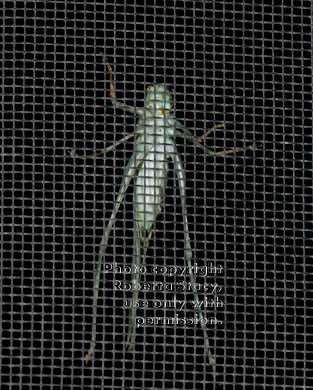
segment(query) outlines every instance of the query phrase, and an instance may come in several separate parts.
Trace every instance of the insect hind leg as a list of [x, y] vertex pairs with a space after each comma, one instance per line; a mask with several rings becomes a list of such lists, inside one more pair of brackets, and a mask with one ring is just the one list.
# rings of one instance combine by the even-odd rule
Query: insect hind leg
[[[150, 240], [153, 234], [153, 231], [149, 232], [148, 238], [141, 229], [138, 228], [137, 224], [135, 224], [135, 230], [136, 244], [134, 249], [133, 264], [137, 267], [134, 267], [138, 272], [132, 275], [132, 281], [136, 284], [140, 282], [141, 275], [139, 271], [140, 267], [143, 263], [149, 246]], [[127, 350], [133, 350], [135, 338], [135, 328], [136, 320], [137, 308], [133, 306], [133, 303], [138, 299], [139, 291], [137, 290], [132, 292], [132, 305], [129, 314], [128, 327], [128, 331], [126, 345]]]
[[[182, 162], [177, 150], [171, 156], [175, 167], [176, 175], [179, 185], [181, 204], [182, 209], [183, 213], [184, 222], [185, 238], [185, 255], [189, 272], [189, 277], [192, 285], [195, 285], [196, 280], [193, 272], [192, 259], [192, 254], [191, 241], [189, 233], [187, 213], [186, 198], [186, 180], [185, 176]], [[196, 290], [194, 288], [193, 292], [196, 304], [196, 308], [200, 319], [200, 323], [203, 330], [205, 347], [209, 362], [214, 368], [215, 365], [215, 360], [212, 354], [210, 349], [210, 345], [206, 329], [203, 320], [204, 319], [200, 304], [199, 298]]]

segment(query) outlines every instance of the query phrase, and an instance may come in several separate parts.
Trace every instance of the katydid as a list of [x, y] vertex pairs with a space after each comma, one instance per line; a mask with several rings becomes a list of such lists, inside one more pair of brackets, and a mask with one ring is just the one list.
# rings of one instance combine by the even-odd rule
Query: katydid
[[[155, 222], [162, 211], [162, 207], [169, 173], [169, 160], [172, 161], [180, 194], [180, 204], [182, 209], [185, 237], [184, 252], [189, 272], [190, 281], [193, 286], [196, 282], [193, 270], [191, 241], [188, 228], [186, 197], [186, 177], [183, 163], [175, 143], [175, 137], [179, 136], [194, 144], [210, 156], [222, 156], [255, 148], [255, 144], [247, 148], [215, 152], [208, 149], [202, 144], [205, 137], [217, 128], [223, 128], [221, 124], [206, 132], [204, 136], [198, 139], [176, 119], [172, 113], [173, 108], [171, 92], [166, 85], [160, 84], [153, 85], [148, 87], [144, 105], [141, 109], [132, 107], [116, 100], [112, 68], [107, 63], [110, 79], [110, 100], [115, 107], [137, 115], [139, 119], [135, 132], [126, 136], [108, 148], [88, 157], [95, 157], [113, 151], [115, 147], [133, 137], [135, 138], [135, 150], [126, 167], [115, 205], [101, 241], [94, 283], [92, 335], [89, 350], [85, 357], [87, 363], [94, 353], [96, 342], [96, 324], [97, 306], [100, 280], [104, 255], [112, 228], [116, 220], [117, 214], [131, 180], [134, 180], [134, 219], [135, 241], [133, 259], [133, 264], [137, 270], [143, 263], [154, 229]], [[215, 365], [215, 360], [212, 355], [206, 330], [203, 324], [203, 315], [197, 292], [194, 288], [195, 305], [203, 329], [205, 350], [211, 365]], [[135, 335], [136, 308], [132, 307], [129, 314], [127, 339], [126, 344], [127, 348], [133, 348]], [[132, 276], [132, 283], [140, 283], [140, 272], [135, 272]], [[132, 291], [132, 299], [137, 300], [139, 291]], [[73, 158], [80, 158], [74, 151], [70, 151]]]

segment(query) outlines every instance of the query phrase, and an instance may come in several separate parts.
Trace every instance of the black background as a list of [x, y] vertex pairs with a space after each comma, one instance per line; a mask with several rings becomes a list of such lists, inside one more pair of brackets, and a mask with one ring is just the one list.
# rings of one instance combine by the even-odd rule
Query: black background
[[[260, 2], [243, 1], [179, 1], [137, 2], [120, 1], [3, 2], [1, 35], [2, 49], [1, 139], [2, 145], [1, 252], [2, 316], [1, 389], [241, 389], [304, 389], [311, 379], [305, 362], [312, 360], [312, 345], [306, 343], [306, 326], [312, 319], [307, 311], [312, 305], [307, 299], [307, 275], [312, 273], [312, 178], [311, 1]], [[263, 146], [234, 156], [210, 158], [181, 138], [176, 141], [186, 169], [188, 216], [195, 262], [199, 265], [213, 263], [224, 267], [224, 274], [196, 278], [199, 283], [218, 283], [224, 287], [220, 297], [225, 303], [224, 309], [208, 309], [206, 317], [217, 316], [223, 326], [208, 326], [208, 334], [217, 362], [218, 375], [214, 381], [203, 347], [203, 334], [200, 327], [166, 326], [138, 328], [134, 352], [125, 351], [126, 310], [122, 308], [126, 294], [114, 290], [114, 279], [122, 280], [117, 274], [106, 274], [98, 310], [98, 343], [94, 359], [85, 367], [84, 361], [91, 335], [93, 277], [99, 243], [112, 208], [126, 164], [132, 153], [133, 141], [98, 160], [75, 160], [66, 152], [74, 147], [80, 155], [95, 152], [135, 129], [136, 118], [112, 107], [108, 94], [108, 73], [103, 63], [101, 52], [107, 57], [114, 70], [118, 100], [143, 107], [144, 92], [149, 84], [156, 82], [173, 85], [175, 116], [199, 137], [216, 122], [232, 122], [225, 130], [209, 136], [206, 146], [218, 149], [248, 146], [256, 143]], [[146, 260], [149, 265], [184, 265], [184, 233], [177, 184], [171, 172], [164, 204], [164, 212], [159, 218]], [[132, 186], [119, 213], [105, 260], [130, 265], [133, 244], [132, 219]], [[186, 312], [155, 310], [138, 311], [141, 316], [194, 317], [190, 307]], [[189, 279], [148, 275], [145, 280], [175, 282]], [[170, 298], [163, 293], [149, 292], [140, 296], [149, 300]], [[178, 293], [177, 299], [193, 299], [189, 293]]]

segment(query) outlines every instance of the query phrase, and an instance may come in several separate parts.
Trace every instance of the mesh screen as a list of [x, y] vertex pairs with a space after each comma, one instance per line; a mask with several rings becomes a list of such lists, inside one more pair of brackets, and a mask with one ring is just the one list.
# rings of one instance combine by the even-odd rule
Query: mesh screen
[[[312, 251], [312, 188], [311, 1], [262, 2], [244, 1], [78, 1], [6, 1], [1, 3], [2, 80], [1, 109], [2, 174], [1, 213], [1, 389], [309, 389], [312, 376], [306, 363], [312, 361], [312, 343], [305, 343], [313, 316], [307, 310], [313, 304], [306, 296], [308, 274], [312, 273], [311, 255]], [[247, 147], [256, 143], [257, 148], [225, 157], [210, 157], [183, 136], [174, 138], [184, 166], [187, 210], [194, 264], [208, 272], [196, 275], [197, 283], [217, 286], [215, 291], [199, 291], [205, 318], [216, 318], [217, 324], [207, 324], [206, 329], [216, 363], [215, 373], [206, 356], [203, 332], [200, 325], [146, 323], [147, 318], [195, 318], [188, 274], [167, 273], [168, 267], [186, 267], [184, 248], [186, 228], [179, 184], [171, 160], [162, 212], [157, 221], [144, 264], [151, 269], [141, 277], [145, 283], [166, 283], [174, 288], [141, 291], [138, 298], [149, 306], [139, 308], [137, 314], [145, 323], [137, 327], [133, 351], [125, 348], [128, 312], [124, 302], [130, 299], [129, 291], [116, 288], [116, 282], [130, 282], [127, 271], [102, 273], [97, 318], [97, 342], [95, 354], [87, 366], [83, 361], [91, 340], [93, 283], [100, 242], [116, 202], [118, 190], [134, 147], [133, 138], [98, 159], [73, 159], [68, 151], [72, 149], [83, 156], [108, 147], [136, 129], [137, 117], [112, 106], [109, 96], [109, 75], [102, 58], [102, 51], [113, 68], [117, 99], [135, 107], [143, 107], [146, 88], [154, 82], [173, 86], [174, 114], [197, 138], [216, 123], [230, 122], [226, 128], [208, 136], [204, 144], [213, 150]], [[134, 188], [131, 183], [116, 219], [105, 255], [105, 264], [131, 265], [134, 246]], [[185, 305], [164, 307], [164, 302], [177, 299]], [[212, 297], [224, 303], [220, 308], [210, 304]], [[187, 286], [178, 292], [177, 283]]]

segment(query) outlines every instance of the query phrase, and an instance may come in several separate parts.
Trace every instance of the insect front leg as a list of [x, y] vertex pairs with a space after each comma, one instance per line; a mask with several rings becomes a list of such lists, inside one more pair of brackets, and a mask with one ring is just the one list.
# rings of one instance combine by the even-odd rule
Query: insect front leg
[[[189, 233], [187, 213], [186, 198], [186, 180], [182, 161], [180, 157], [176, 148], [175, 147], [175, 152], [171, 156], [174, 164], [176, 175], [179, 185], [181, 204], [183, 214], [185, 237], [185, 256], [187, 261], [187, 265], [189, 270], [189, 277], [192, 285], [194, 285], [196, 282], [194, 275], [192, 271], [192, 256], [191, 241]], [[213, 366], [215, 365], [215, 361], [210, 350], [210, 346], [206, 330], [203, 319], [204, 319], [203, 314], [200, 308], [201, 307], [198, 295], [195, 289], [193, 292], [194, 294], [195, 302], [204, 335], [205, 347], [209, 359], [209, 363]]]
[[115, 222], [117, 213], [122, 202], [130, 182], [134, 176], [138, 168], [142, 163], [146, 155], [146, 152], [138, 152], [133, 154], [132, 158], [129, 161], [125, 170], [125, 175], [121, 184], [114, 208], [111, 215], [109, 222], [105, 230], [104, 235], [100, 244], [99, 254], [98, 261], [94, 283], [93, 310], [92, 332], [92, 336], [89, 350], [85, 357], [86, 365], [94, 353], [96, 343], [96, 331], [97, 309], [99, 290], [100, 278], [102, 270], [103, 259], [105, 250], [107, 246], [110, 234], [113, 226]]
[[109, 72], [110, 84], [110, 98], [113, 106], [118, 108], [123, 109], [128, 112], [141, 116], [144, 115], [144, 109], [139, 108], [135, 108], [131, 106], [125, 104], [116, 100], [116, 97], [114, 83], [113, 71], [111, 66], [110, 65], [107, 60], [102, 53], [103, 60], [106, 64]]

